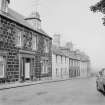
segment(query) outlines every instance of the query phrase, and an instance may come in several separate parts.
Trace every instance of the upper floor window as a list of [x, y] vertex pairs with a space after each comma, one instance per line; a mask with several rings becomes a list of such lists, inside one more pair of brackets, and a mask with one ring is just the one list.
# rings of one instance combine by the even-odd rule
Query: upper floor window
[[62, 55], [61, 57], [61, 65], [62, 63]]
[[8, 1], [6, 0], [0, 0], [0, 11], [7, 12], [8, 8]]
[[66, 56], [65, 58], [65, 64], [66, 62]]
[[22, 45], [22, 31], [17, 29], [16, 32], [15, 39], [15, 43], [17, 47], [21, 47]]
[[37, 50], [37, 36], [33, 36], [32, 39], [32, 48], [33, 50]]
[[49, 51], [49, 41], [45, 39], [44, 42], [44, 49], [45, 53], [48, 53]]
[[57, 62], [57, 58], [58, 56], [56, 54], [56, 64]]

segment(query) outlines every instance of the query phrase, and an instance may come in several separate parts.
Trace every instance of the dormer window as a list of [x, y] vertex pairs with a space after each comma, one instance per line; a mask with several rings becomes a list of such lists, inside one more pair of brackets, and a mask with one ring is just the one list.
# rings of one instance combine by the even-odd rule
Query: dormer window
[[8, 11], [8, 5], [10, 2], [10, 0], [0, 0], [0, 11], [5, 12], [7, 13]]

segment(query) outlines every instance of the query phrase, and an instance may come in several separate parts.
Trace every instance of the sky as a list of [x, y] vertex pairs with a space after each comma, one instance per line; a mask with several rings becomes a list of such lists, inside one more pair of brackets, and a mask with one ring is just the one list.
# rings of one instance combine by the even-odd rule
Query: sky
[[105, 67], [105, 26], [102, 25], [102, 19], [101, 21], [102, 15], [103, 14], [99, 14], [91, 12], [89, 7], [92, 5], [94, 5], [98, 0], [11, 0], [10, 3], [9, 7], [22, 14], [26, 17], [28, 17], [31, 13], [33, 9], [39, 11], [41, 17], [42, 23], [42, 28], [51, 36], [53, 36], [53, 34], [61, 34], [61, 45], [64, 45], [67, 41], [71, 41], [74, 45], [74, 48], [80, 49], [80, 50], [85, 52], [90, 57], [92, 69], [93, 67], [95, 72], [96, 71], [97, 71], [104, 67]]

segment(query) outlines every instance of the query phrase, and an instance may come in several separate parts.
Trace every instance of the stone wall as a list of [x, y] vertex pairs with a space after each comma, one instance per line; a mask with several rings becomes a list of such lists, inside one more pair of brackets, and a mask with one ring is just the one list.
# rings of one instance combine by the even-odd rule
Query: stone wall
[[15, 47], [14, 40], [15, 36], [14, 38], [15, 30], [15, 23], [13, 23], [13, 22], [2, 17], [0, 17], [0, 50], [3, 51], [7, 52], [7, 59], [6, 63], [7, 61], [6, 67], [6, 71], [5, 73], [6, 81], [10, 82], [8, 81], [17, 81], [19, 77], [19, 62], [18, 55], [19, 49]]
[[[47, 76], [51, 76], [52, 70], [52, 63], [51, 65], [52, 57], [51, 58], [52, 54], [51, 48], [52, 42], [50, 38], [45, 36], [41, 34], [31, 30], [23, 26], [18, 24], [19, 23], [16, 23], [11, 20], [4, 17], [0, 16], [0, 51], [4, 51], [7, 52], [7, 63], [5, 75], [6, 79], [6, 81], [15, 81], [19, 80], [20, 73], [19, 70], [19, 51], [21, 50], [28, 51], [32, 51], [33, 53], [32, 48], [32, 36], [33, 34], [37, 35], [38, 39], [38, 43], [37, 46], [38, 48], [36, 52], [35, 50], [34, 58], [32, 60], [32, 70], [31, 74], [33, 77], [40, 78], [41, 76], [41, 65], [40, 60], [41, 62], [41, 57], [46, 57], [48, 58], [49, 66], [49, 71], [47, 75]], [[22, 48], [20, 48], [16, 47], [15, 43], [15, 39], [16, 29], [19, 28], [23, 33], [23, 37], [22, 35], [23, 39]], [[46, 37], [49, 41], [49, 51], [48, 53], [44, 53], [44, 45], [43, 47], [44, 40]]]

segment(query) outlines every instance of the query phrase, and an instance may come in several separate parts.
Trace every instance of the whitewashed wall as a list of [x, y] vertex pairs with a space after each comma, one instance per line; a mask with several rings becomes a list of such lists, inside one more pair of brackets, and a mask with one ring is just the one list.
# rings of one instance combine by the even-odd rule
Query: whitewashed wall
[[80, 62], [80, 76], [83, 77], [87, 77], [88, 74], [87, 67], [88, 69], [87, 65], [88, 67], [87, 62]]
[[[55, 79], [62, 79], [66, 78], [64, 79], [69, 78], [69, 58], [68, 57], [64, 58], [66, 57], [64, 56], [57, 55], [57, 59], [56, 61], [56, 56], [54, 53], [52, 56], [52, 78]], [[62, 59], [62, 60], [61, 61], [61, 59]]]
[[80, 71], [80, 77], [87, 77], [88, 73], [88, 64], [89, 63], [80, 61], [74, 60], [72, 60], [71, 62], [71, 59], [69, 63], [69, 59], [71, 58], [63, 56], [62, 55], [62, 59], [60, 55], [57, 55], [57, 61], [56, 59], [56, 55], [54, 54], [52, 54], [52, 79], [65, 79], [69, 78], [69, 67], [74, 67], [74, 71], [77, 66]]

